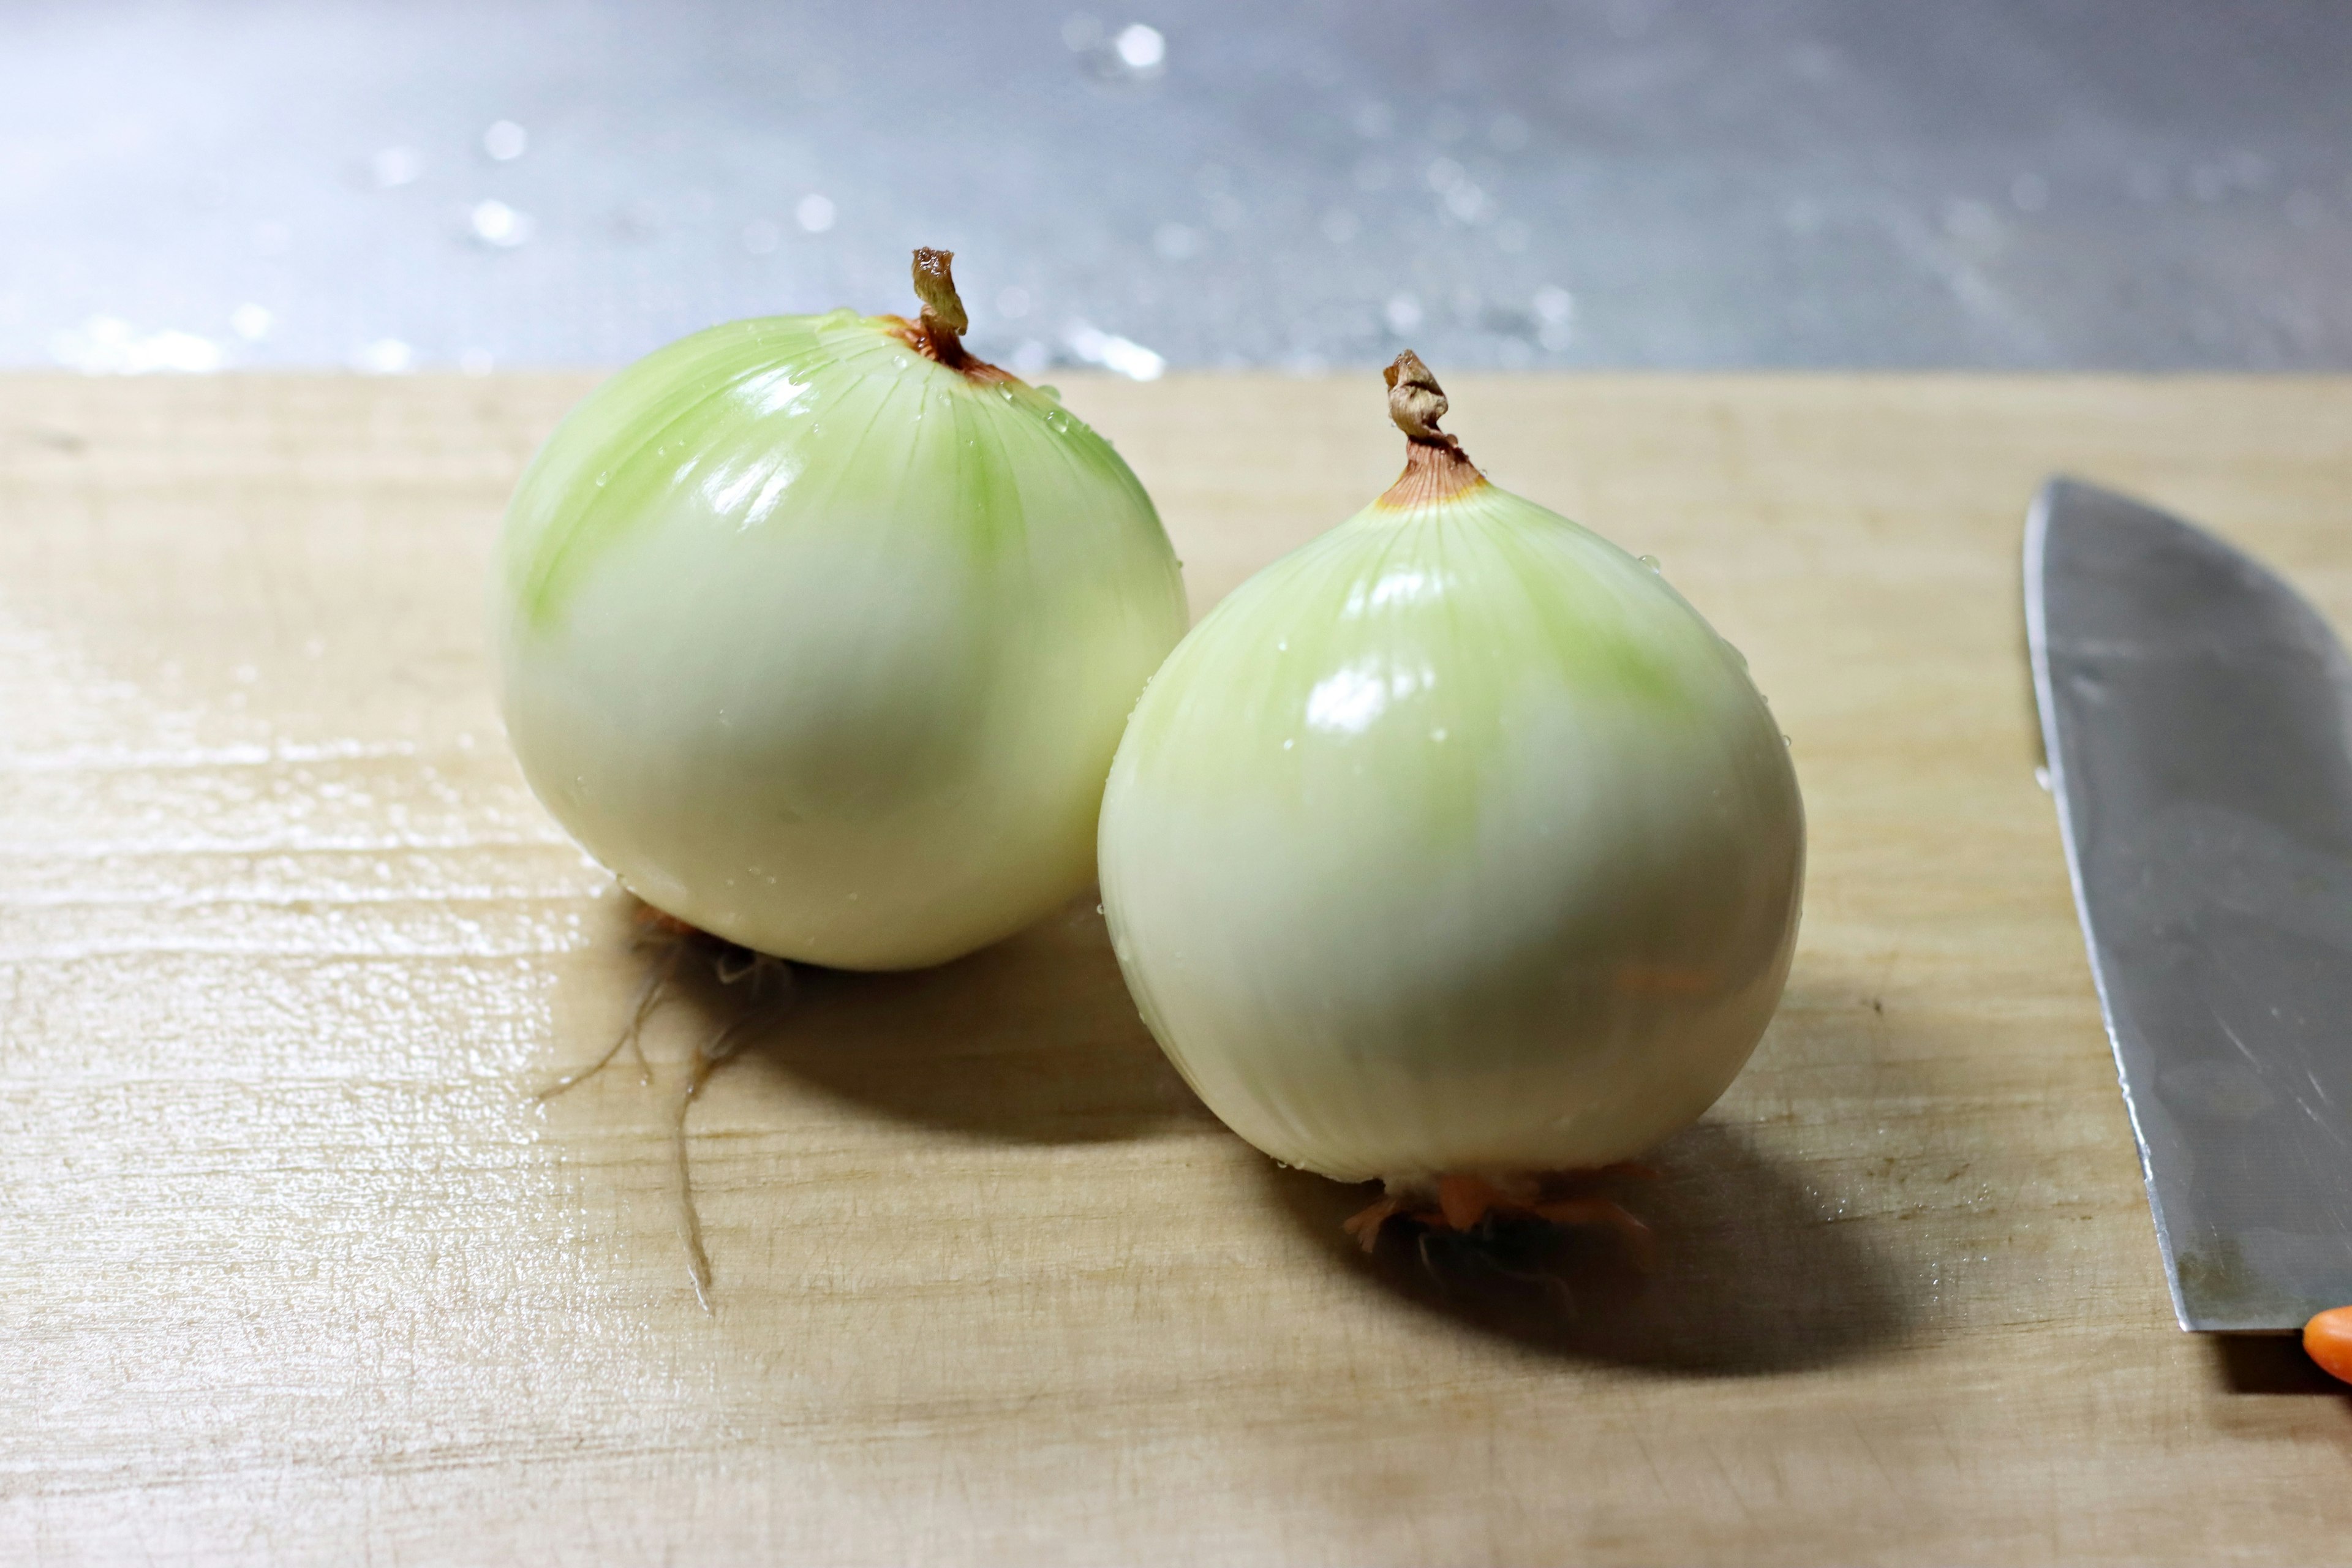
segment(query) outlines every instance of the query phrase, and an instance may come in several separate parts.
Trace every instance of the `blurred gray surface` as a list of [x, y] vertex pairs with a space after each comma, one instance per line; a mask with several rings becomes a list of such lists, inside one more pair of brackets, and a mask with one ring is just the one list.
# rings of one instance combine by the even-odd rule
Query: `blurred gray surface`
[[67, 5], [0, 0], [0, 363], [122, 369], [347, 364], [378, 370], [618, 363], [713, 321], [835, 306], [901, 310], [911, 245], [953, 247], [981, 350], [1029, 369], [1083, 359], [1140, 375], [1168, 364], [1312, 367], [1383, 360], [1408, 340], [1435, 365], [2352, 367], [2352, 5], [1975, 0], [1933, 6], [1823, 0], [1617, 0], [1563, 5], [1122, 0], [1117, 5], [672, 3]]

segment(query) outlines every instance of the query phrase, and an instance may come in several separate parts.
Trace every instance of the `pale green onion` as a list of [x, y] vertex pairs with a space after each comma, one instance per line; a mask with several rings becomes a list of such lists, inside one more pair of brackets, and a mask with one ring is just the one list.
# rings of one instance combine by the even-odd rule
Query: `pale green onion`
[[1627, 1159], [1702, 1115], [1746, 1062], [1774, 1009], [1790, 963], [1799, 909], [1805, 833], [1787, 745], [1738, 655], [1652, 567], [1583, 528], [1488, 483], [1435, 423], [1445, 401], [1410, 354], [1391, 369], [1391, 413], [1408, 435], [1408, 468], [1393, 489], [1358, 515], [1259, 573], [1204, 617], [1152, 679], [1130, 721], [1112, 770], [1101, 823], [1101, 885], [1118, 957], [1145, 1020], [1188, 1081], [1229, 1127], [1276, 1160], [1349, 1182], [1382, 1178], [1392, 1194], [1427, 1198], [1450, 1176], [1528, 1194], [1534, 1173], [1591, 1170]]
[[1044, 391], [970, 356], [945, 253], [917, 252], [920, 319], [835, 313], [740, 321], [698, 333], [641, 360], [599, 387], [562, 423], [529, 468], [509, 506], [495, 569], [494, 617], [507, 729], [530, 785], [569, 832], [645, 901], [693, 926], [761, 952], [847, 969], [892, 969], [940, 963], [1012, 933], [1087, 886], [1102, 784], [1127, 711], [1187, 623], [1179, 567], [1145, 491], [1111, 447]]

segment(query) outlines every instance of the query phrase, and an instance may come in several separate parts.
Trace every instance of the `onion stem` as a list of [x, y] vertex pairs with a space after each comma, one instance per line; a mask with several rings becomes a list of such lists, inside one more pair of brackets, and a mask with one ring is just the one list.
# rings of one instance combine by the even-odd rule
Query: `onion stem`
[[917, 347], [940, 363], [952, 369], [962, 369], [973, 362], [961, 346], [961, 335], [969, 329], [969, 318], [954, 285], [951, 270], [953, 252], [919, 247], [912, 252], [913, 289], [922, 304], [916, 328]]
[[1449, 402], [1433, 374], [1417, 354], [1407, 349], [1383, 373], [1391, 420], [1407, 437], [1406, 469], [1375, 504], [1390, 510], [1412, 510], [1449, 500], [1486, 483], [1484, 476], [1463, 450], [1457, 437], [1438, 428], [1438, 420], [1447, 412]]

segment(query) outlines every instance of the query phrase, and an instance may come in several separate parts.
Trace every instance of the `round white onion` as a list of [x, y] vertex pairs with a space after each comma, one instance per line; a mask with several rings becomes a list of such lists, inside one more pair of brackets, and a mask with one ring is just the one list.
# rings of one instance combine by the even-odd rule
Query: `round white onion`
[[1118, 750], [1101, 819], [1099, 867], [1115, 951], [1147, 1024], [1192, 1086], [1229, 1127], [1277, 1160], [1345, 1181], [1385, 1178], [1392, 1193], [1426, 1193], [1446, 1174], [1510, 1178], [1624, 1161], [1703, 1113], [1741, 1068], [1776, 1006], [1793, 948], [1804, 858], [1801, 803], [1785, 743], [1738, 653], [1649, 565], [1565, 519], [1490, 485], [1435, 426], [1444, 398], [1410, 354], [1391, 371], [1392, 412], [1410, 437], [1408, 470], [1386, 497], [1246, 582], [1191, 633], [1147, 687]]
[[683, 921], [759, 952], [834, 967], [889, 970], [940, 963], [1012, 933], [1087, 887], [1102, 784], [1127, 711], [1188, 621], [1178, 564], [1145, 491], [1108, 444], [1044, 392], [962, 353], [963, 318], [940, 252], [917, 253], [921, 320], [835, 314], [746, 321], [699, 332], [639, 361], [598, 388], [562, 423], [529, 468], [508, 510], [496, 571], [494, 617], [507, 729], [531, 787], [573, 837], [636, 895]]

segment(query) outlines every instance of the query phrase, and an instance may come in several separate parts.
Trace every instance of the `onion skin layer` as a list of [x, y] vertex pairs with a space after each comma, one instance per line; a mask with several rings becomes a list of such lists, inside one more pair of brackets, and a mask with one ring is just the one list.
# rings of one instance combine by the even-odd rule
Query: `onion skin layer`
[[1558, 515], [1482, 482], [1426, 505], [1378, 504], [1263, 571], [1210, 613], [1153, 678], [1128, 726], [1107, 788], [1098, 859], [1118, 959], [1148, 1025], [1195, 1091], [1239, 1135], [1277, 1160], [1348, 1182], [1384, 1178], [1392, 1192], [1426, 1192], [1443, 1175], [1591, 1169], [1627, 1159], [1702, 1114], [1738, 1074], [1774, 1011], [1790, 962], [1801, 892], [1804, 832], [1801, 798], [1784, 740], [1738, 654], [1649, 566]]
[[573, 410], [529, 467], [508, 511], [494, 574], [493, 617], [508, 732], [531, 787], [584, 848], [649, 904], [694, 926], [761, 952], [843, 969], [898, 969], [940, 963], [1013, 933], [1083, 889], [1091, 877], [1099, 792], [1127, 711], [1188, 622], [1179, 565], [1146, 494], [1110, 446], [1045, 394], [987, 366], [950, 368], [909, 348], [903, 321], [839, 313], [740, 321], [686, 338], [622, 371]]

